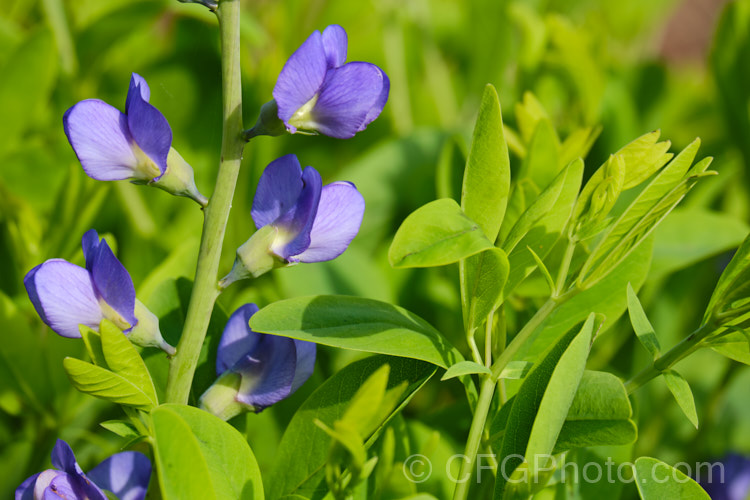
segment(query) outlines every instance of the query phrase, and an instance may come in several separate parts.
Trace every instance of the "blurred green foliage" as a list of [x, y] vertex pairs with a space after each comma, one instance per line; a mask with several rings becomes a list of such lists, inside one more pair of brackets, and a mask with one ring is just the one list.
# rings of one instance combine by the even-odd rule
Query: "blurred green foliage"
[[[456, 288], [457, 268], [393, 270], [386, 255], [395, 229], [407, 214], [437, 196], [460, 196], [460, 176], [450, 163], [461, 164], [485, 83], [496, 86], [504, 112], [514, 174], [528, 162], [524, 146], [538, 120], [550, 120], [549, 140], [558, 142], [583, 129], [594, 142], [586, 159], [585, 178], [625, 143], [657, 127], [681, 149], [699, 135], [719, 175], [700, 184], [655, 234], [652, 270], [639, 297], [666, 349], [696, 327], [727, 256], [746, 234], [750, 208], [750, 1], [713, 5], [714, 16], [696, 24], [688, 1], [498, 0], [262, 1], [242, 2], [244, 124], [251, 127], [286, 58], [312, 31], [337, 22], [349, 32], [349, 59], [373, 61], [391, 76], [391, 96], [382, 117], [350, 141], [298, 136], [255, 139], [247, 149], [225, 241], [222, 270], [229, 271], [236, 249], [254, 230], [249, 214], [255, 183], [267, 162], [294, 151], [304, 165], [314, 165], [327, 180], [349, 180], [358, 185], [368, 205], [361, 233], [341, 259], [314, 266], [298, 266], [233, 286], [221, 297], [203, 354], [195, 395], [211, 383], [213, 353], [227, 313], [249, 300], [263, 306], [275, 300], [317, 293], [338, 293], [391, 301], [418, 313], [463, 347], [460, 297]], [[82, 264], [79, 239], [91, 227], [104, 234], [132, 275], [140, 298], [160, 317], [167, 342], [177, 343], [196, 258], [203, 214], [191, 201], [123, 182], [98, 183], [85, 176], [64, 136], [61, 119], [65, 110], [79, 100], [96, 97], [122, 108], [131, 71], [143, 75], [151, 85], [151, 101], [170, 120], [175, 146], [195, 170], [197, 186], [209, 196], [216, 173], [221, 135], [219, 44], [215, 18], [204, 8], [171, 0], [6, 0], [0, 10], [0, 380], [0, 493], [4, 498], [26, 477], [48, 465], [48, 454], [57, 436], [70, 442], [85, 470], [126, 443], [95, 424], [101, 420], [122, 418], [117, 409], [72, 390], [60, 363], [64, 355], [84, 356], [83, 343], [57, 337], [38, 320], [22, 286], [24, 273], [47, 258], [60, 257]], [[732, 450], [750, 454], [750, 401], [746, 396], [750, 369], [705, 349], [680, 364], [680, 372], [693, 387], [701, 428], [696, 430], [672, 401], [666, 384], [658, 380], [636, 393], [634, 409], [640, 435], [635, 456], [651, 455], [667, 462], [706, 460]], [[460, 384], [432, 381], [416, 394], [404, 413], [388, 425], [409, 440], [393, 444], [393, 432], [385, 432], [384, 444], [396, 461], [427, 448], [450, 457], [469, 428]], [[353, 352], [321, 348], [315, 375], [295, 396], [258, 415], [249, 415], [234, 422], [249, 437], [262, 471], [270, 469], [281, 433], [302, 401], [324, 380], [357, 357]], [[626, 320], [621, 319], [596, 342], [588, 368], [630, 376], [649, 361]], [[538, 271], [512, 297], [508, 320], [511, 331], [522, 322], [546, 285]], [[166, 376], [166, 360], [153, 352], [146, 360], [156, 379]], [[442, 498], [450, 489], [438, 474], [421, 488]], [[396, 478], [387, 484], [393, 497], [413, 491], [415, 485]]]

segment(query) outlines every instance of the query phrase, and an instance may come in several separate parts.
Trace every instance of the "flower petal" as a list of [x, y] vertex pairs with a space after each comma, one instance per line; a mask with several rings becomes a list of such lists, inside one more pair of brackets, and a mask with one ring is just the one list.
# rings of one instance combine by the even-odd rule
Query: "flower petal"
[[228, 320], [219, 343], [217, 354], [216, 371], [218, 377], [227, 370], [231, 368], [246, 355], [252, 352], [260, 338], [260, 334], [251, 330], [248, 323], [252, 315], [256, 313], [259, 309], [257, 305], [251, 303], [243, 305], [234, 312]]
[[88, 478], [100, 488], [111, 491], [120, 500], [143, 500], [146, 494], [151, 475], [152, 466], [148, 458], [140, 452], [126, 451], [111, 456], [98, 465], [87, 474]]
[[100, 238], [99, 239], [98, 232], [94, 229], [90, 229], [82, 236], [82, 249], [86, 264], [86, 268], [90, 269], [94, 257], [98, 250]]
[[312, 123], [315, 129], [328, 136], [345, 139], [353, 137], [365, 123], [369, 113], [377, 104], [381, 98], [384, 82], [384, 73], [375, 65], [363, 62], [353, 62], [329, 71], [320, 91], [318, 99], [310, 114]]
[[296, 368], [290, 394], [295, 392], [298, 388], [306, 382], [313, 373], [315, 364], [317, 344], [310, 342], [294, 339], [296, 354]]
[[129, 93], [129, 100], [127, 110], [127, 121], [130, 133], [138, 146], [153, 162], [162, 173], [152, 179], [155, 181], [159, 180], [166, 170], [169, 151], [172, 143], [172, 132], [167, 120], [155, 107], [146, 101], [141, 93]]
[[312, 167], [307, 166], [302, 174], [303, 188], [295, 205], [272, 224], [278, 229], [278, 234], [272, 246], [272, 251], [281, 257], [288, 260], [292, 257], [303, 252], [310, 246], [310, 233], [316, 216], [322, 188], [322, 181], [319, 173]]
[[54, 467], [59, 470], [70, 474], [79, 475], [84, 473], [77, 463], [73, 452], [68, 443], [58, 438], [51, 454], [51, 462]]
[[80, 338], [78, 325], [83, 324], [92, 328], [97, 328], [103, 317], [89, 273], [84, 269], [61, 259], [51, 259], [31, 270], [23, 280], [30, 298], [41, 318], [50, 328], [60, 335], [71, 338]]
[[89, 99], [80, 102], [67, 110], [63, 118], [64, 129], [67, 137], [86, 174], [97, 180], [120, 180], [130, 178], [138, 162], [131, 147], [131, 137], [127, 123], [127, 117], [117, 109], [99, 100]]
[[44, 492], [43, 500], [75, 500], [79, 499], [94, 500], [107, 500], [106, 496], [96, 485], [92, 483], [84, 476], [62, 473], [54, 478]]
[[302, 253], [293, 259], [300, 262], [320, 262], [334, 259], [344, 252], [358, 232], [363, 218], [365, 206], [364, 198], [352, 183], [346, 182], [335, 182], [323, 187], [317, 212], [310, 235], [310, 246]]
[[322, 32], [322, 40], [327, 61], [329, 70], [343, 65], [346, 61], [348, 40], [346, 32], [343, 27], [336, 25], [330, 25]]
[[367, 114], [364, 122], [357, 131], [362, 131], [373, 121], [380, 115], [389, 97], [390, 81], [386, 74], [381, 71], [383, 78], [383, 86], [380, 95], [374, 105], [370, 109]]
[[285, 64], [278, 78], [272, 94], [278, 106], [278, 118], [287, 123], [297, 110], [314, 97], [323, 83], [328, 69], [325, 50], [320, 32], [315, 31], [290, 57]]
[[[131, 278], [128, 272], [118, 259], [116, 258], [105, 240], [101, 240], [95, 247], [90, 247], [86, 257], [86, 266], [89, 272], [97, 294], [131, 326], [135, 326], [137, 320], [134, 313], [135, 305], [135, 289]], [[87, 242], [87, 236], [84, 234], [84, 248]]]
[[130, 108], [131, 96], [137, 95], [136, 92], [138, 92], [144, 101], [148, 102], [150, 99], [150, 89], [148, 85], [143, 77], [136, 73], [131, 73], [131, 79], [127, 97], [126, 100], [126, 110]]
[[303, 187], [301, 166], [295, 154], [288, 154], [273, 161], [264, 170], [259, 180], [252, 206], [251, 215], [257, 229], [272, 223], [293, 207], [298, 199]]
[[34, 500], [34, 489], [37, 478], [43, 473], [36, 473], [28, 478], [20, 485], [16, 488], [14, 496], [14, 500]]
[[235, 398], [240, 402], [252, 406], [257, 412], [285, 398], [290, 394], [294, 379], [296, 362], [296, 349], [294, 340], [284, 337], [263, 334], [259, 333], [260, 337], [254, 350], [235, 366], [234, 370], [241, 374], [242, 378], [238, 394]]

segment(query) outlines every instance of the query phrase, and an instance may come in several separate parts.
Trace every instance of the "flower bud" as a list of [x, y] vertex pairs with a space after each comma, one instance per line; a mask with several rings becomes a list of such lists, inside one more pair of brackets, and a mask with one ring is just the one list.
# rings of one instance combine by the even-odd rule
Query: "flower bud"
[[172, 146], [167, 157], [167, 168], [164, 174], [156, 181], [152, 182], [152, 185], [174, 195], [187, 197], [192, 199], [204, 207], [208, 205], [208, 199], [199, 192], [195, 184], [193, 169]]
[[154, 347], [162, 349], [170, 356], [174, 355], [176, 352], [175, 348], [165, 342], [162, 336], [159, 326], [159, 320], [143, 303], [136, 299], [134, 314], [137, 319], [137, 323], [128, 334], [128, 337], [132, 343], [142, 347]]
[[262, 135], [271, 136], [278, 136], [286, 134], [287, 130], [285, 124], [278, 116], [278, 107], [276, 101], [272, 100], [264, 104], [261, 109], [257, 122], [251, 129], [246, 131], [244, 135], [246, 141], [254, 137]]
[[241, 375], [238, 373], [227, 371], [220, 376], [214, 383], [200, 398], [200, 407], [205, 410], [226, 421], [245, 411], [254, 411], [254, 409], [236, 400], [241, 383]]
[[236, 281], [252, 277], [256, 278], [275, 268], [286, 266], [287, 262], [279, 258], [271, 251], [271, 247], [276, 238], [278, 231], [273, 225], [267, 225], [258, 230], [242, 245], [237, 249], [235, 261], [231, 272], [219, 282], [219, 286], [223, 289]]

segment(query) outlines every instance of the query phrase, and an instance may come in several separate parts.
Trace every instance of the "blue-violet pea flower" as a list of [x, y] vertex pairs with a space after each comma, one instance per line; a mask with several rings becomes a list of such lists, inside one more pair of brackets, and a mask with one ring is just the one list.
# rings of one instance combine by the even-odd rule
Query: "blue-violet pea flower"
[[364, 199], [353, 183], [340, 181], [323, 186], [320, 174], [312, 167], [308, 166], [303, 171], [296, 156], [289, 154], [271, 162], [266, 168], [260, 178], [253, 202], [251, 214], [257, 230], [251, 238], [239, 248], [232, 272], [219, 284], [223, 288], [235, 281], [251, 276], [256, 277], [275, 267], [285, 266], [290, 264], [320, 262], [334, 259], [344, 252], [358, 232], [363, 218], [365, 206]]
[[[390, 84], [388, 77], [378, 66], [365, 62], [347, 62], [347, 33], [340, 25], [330, 25], [321, 33], [316, 31], [292, 54], [283, 67], [273, 91], [274, 100], [264, 106], [257, 125], [246, 134], [248, 138], [258, 135], [279, 135], [285, 129], [291, 133], [320, 133], [331, 137], [343, 139], [351, 138], [379, 116], [388, 99]], [[268, 111], [274, 110], [285, 128], [280, 127]]]
[[97, 180], [107, 181], [128, 179], [135, 183], [151, 184], [173, 194], [189, 197], [205, 207], [208, 201], [197, 189], [192, 168], [172, 146], [172, 130], [163, 114], [149, 103], [150, 89], [144, 78], [133, 72], [126, 100], [126, 112], [122, 113], [116, 108], [98, 99], [89, 99], [79, 102], [67, 110], [63, 118], [64, 129], [68, 139], [86, 174]]
[[24, 278], [24, 284], [30, 299], [43, 322], [59, 335], [70, 338], [81, 338], [79, 324], [97, 330], [103, 319], [111, 321], [127, 335], [133, 343], [143, 346], [159, 347], [172, 356], [176, 350], [165, 342], [160, 332], [158, 318], [136, 299], [134, 286], [128, 271], [115, 256], [105, 240], [100, 240], [97, 232], [92, 229], [85, 233], [82, 239], [85, 269], [62, 259], [50, 259], [30, 270]]
[[239, 308], [230, 316], [219, 344], [216, 363], [216, 372], [219, 378], [201, 397], [201, 407], [226, 421], [244, 411], [259, 412], [294, 393], [313, 373], [316, 354], [316, 344], [304, 341], [255, 332], [249, 327], [249, 319], [259, 310], [255, 304], [246, 304]]
[[58, 439], [51, 454], [52, 463], [55, 469], [49, 469], [29, 477], [15, 490], [15, 500], [53, 500], [57, 499], [76, 500], [108, 500], [103, 490], [111, 491], [120, 500], [141, 500], [145, 498], [151, 474], [151, 463], [145, 455], [134, 451], [127, 451], [116, 454], [106, 459], [85, 475], [77, 462], [73, 452], [66, 442]]
[[701, 475], [696, 478], [700, 484], [710, 496], [714, 500], [746, 500], [750, 495], [750, 458], [734, 453], [729, 453], [724, 459], [717, 463], [713, 464], [706, 475]]

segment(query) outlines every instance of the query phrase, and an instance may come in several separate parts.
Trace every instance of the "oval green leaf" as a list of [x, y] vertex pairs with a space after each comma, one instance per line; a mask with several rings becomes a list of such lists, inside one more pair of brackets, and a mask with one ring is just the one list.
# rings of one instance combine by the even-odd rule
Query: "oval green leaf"
[[417, 359], [445, 368], [463, 360], [462, 356], [442, 335], [423, 319], [403, 308], [375, 300], [346, 296], [320, 296], [294, 298], [275, 302], [263, 308], [250, 319], [250, 327], [258, 332], [282, 336], [340, 348]]
[[453, 263], [492, 247], [491, 243], [485, 236], [478, 224], [465, 215], [454, 199], [439, 199], [422, 206], [407, 217], [400, 226], [394, 238], [389, 251], [389, 261], [392, 266], [398, 268], [442, 266]]
[[230, 425], [205, 411], [184, 405], [166, 404], [158, 407], [151, 414], [155, 460], [164, 500], [262, 500], [264, 496], [260, 472], [253, 453], [244, 437]]
[[678, 499], [685, 500], [710, 500], [710, 496], [695, 481], [678, 470], [661, 461], [648, 457], [641, 457], [636, 460], [634, 469], [635, 481], [641, 499], [648, 500]]

